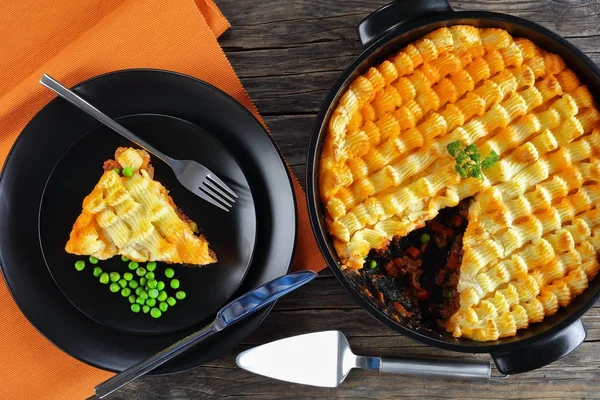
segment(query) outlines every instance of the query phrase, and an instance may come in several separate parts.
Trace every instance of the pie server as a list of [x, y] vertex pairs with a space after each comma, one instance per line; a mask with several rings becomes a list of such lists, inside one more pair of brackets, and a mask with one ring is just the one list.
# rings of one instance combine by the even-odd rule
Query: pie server
[[295, 383], [324, 387], [336, 387], [343, 382], [351, 369], [358, 368], [382, 372], [423, 377], [480, 380], [503, 379], [509, 376], [492, 376], [492, 364], [488, 361], [473, 360], [467, 361], [446, 359], [369, 357], [354, 355], [345, 336], [341, 331], [323, 331], [291, 337], [269, 343], [244, 351], [237, 356], [236, 362], [239, 367], [248, 371], [268, 377]]
[[130, 367], [95, 387], [95, 395], [101, 399], [130, 382], [147, 373], [189, 349], [202, 341], [274, 302], [278, 299], [312, 280], [318, 275], [313, 271], [299, 271], [279, 277], [237, 298], [219, 310], [214, 321], [205, 327], [173, 344], [160, 352]]

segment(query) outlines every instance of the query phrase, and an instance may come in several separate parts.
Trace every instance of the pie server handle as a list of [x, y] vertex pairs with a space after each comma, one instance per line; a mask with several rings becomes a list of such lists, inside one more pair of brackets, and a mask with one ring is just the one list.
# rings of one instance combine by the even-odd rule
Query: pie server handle
[[492, 363], [488, 361], [470, 360], [433, 359], [423, 358], [393, 358], [381, 357], [379, 368], [379, 372], [425, 377], [454, 379], [473, 380], [505, 379], [509, 375], [504, 375], [492, 376]]

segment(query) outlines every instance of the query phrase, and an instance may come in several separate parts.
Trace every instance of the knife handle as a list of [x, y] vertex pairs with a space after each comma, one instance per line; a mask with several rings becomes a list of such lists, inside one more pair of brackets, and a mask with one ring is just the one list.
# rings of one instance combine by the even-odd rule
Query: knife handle
[[98, 398], [102, 399], [130, 382], [142, 376], [189, 349], [198, 343], [213, 335], [221, 329], [220, 324], [216, 321], [200, 330], [190, 335], [143, 361], [121, 372], [93, 388]]
[[418, 358], [391, 358], [381, 357], [379, 372], [399, 374], [426, 377], [479, 380], [489, 380], [492, 378], [491, 371], [491, 363], [488, 361], [472, 361]]

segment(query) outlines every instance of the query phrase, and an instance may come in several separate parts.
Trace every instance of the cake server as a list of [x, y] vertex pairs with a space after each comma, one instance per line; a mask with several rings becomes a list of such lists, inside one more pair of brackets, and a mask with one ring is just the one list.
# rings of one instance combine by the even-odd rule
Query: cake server
[[503, 379], [508, 376], [492, 376], [491, 362], [487, 361], [475, 360], [468, 361], [447, 359], [370, 357], [355, 355], [352, 351], [345, 335], [339, 331], [324, 331], [286, 338], [247, 350], [239, 354], [236, 359], [237, 365], [245, 370], [268, 377], [294, 383], [324, 387], [336, 387], [343, 382], [351, 369], [358, 368], [382, 372], [423, 377], [478, 380]]

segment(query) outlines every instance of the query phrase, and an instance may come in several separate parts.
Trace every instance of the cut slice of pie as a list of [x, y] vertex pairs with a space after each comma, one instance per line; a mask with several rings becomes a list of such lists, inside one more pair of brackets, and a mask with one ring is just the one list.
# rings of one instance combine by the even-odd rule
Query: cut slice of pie
[[155, 261], [194, 265], [206, 265], [217, 261], [216, 255], [209, 247], [209, 243], [202, 235], [198, 235], [198, 226], [178, 209], [164, 186], [153, 179], [154, 171], [150, 163], [150, 157], [147, 151], [121, 147], [116, 150], [114, 160], [109, 160], [104, 163], [104, 173], [90, 194], [84, 198], [82, 212], [76, 220], [65, 248], [68, 253], [92, 256], [102, 260], [118, 255], [124, 256], [136, 262]]

